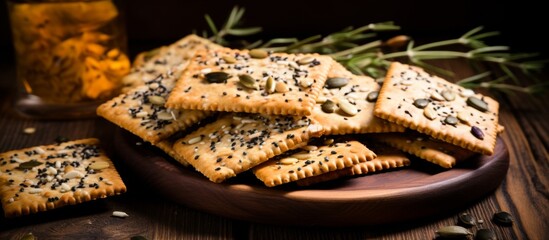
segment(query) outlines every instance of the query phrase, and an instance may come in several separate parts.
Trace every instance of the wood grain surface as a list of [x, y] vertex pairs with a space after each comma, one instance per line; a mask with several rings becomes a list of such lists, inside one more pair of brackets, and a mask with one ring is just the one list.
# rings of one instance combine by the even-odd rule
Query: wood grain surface
[[168, 199], [180, 204], [230, 218], [261, 223], [307, 226], [347, 226], [395, 224], [445, 213], [459, 208], [476, 201], [488, 194], [498, 187], [505, 176], [509, 164], [508, 151], [502, 140], [498, 138], [494, 155], [488, 156], [476, 155], [467, 160], [466, 163], [449, 170], [445, 170], [419, 159], [414, 159], [411, 167], [358, 177], [336, 180], [308, 187], [299, 187], [292, 183], [272, 188], [266, 187], [250, 173], [242, 174], [221, 184], [213, 183], [192, 168], [186, 168], [151, 145], [143, 143], [141, 139], [126, 131], [120, 129], [115, 132], [114, 145], [121, 160], [146, 183], [156, 187], [160, 193]]
[[[501, 103], [500, 122], [507, 128], [501, 137], [509, 152], [509, 166], [507, 174], [496, 190], [473, 202], [456, 209], [417, 220], [410, 220], [402, 223], [373, 226], [350, 226], [330, 227], [308, 226], [290, 226], [283, 224], [269, 224], [233, 219], [209, 213], [182, 205], [163, 196], [158, 187], [147, 183], [128, 166], [128, 161], [122, 161], [113, 148], [113, 144], [105, 144], [128, 188], [128, 194], [15, 219], [0, 218], [0, 239], [18, 239], [31, 232], [40, 239], [127, 239], [139, 235], [152, 239], [357, 239], [434, 239], [437, 228], [456, 224], [458, 213], [467, 212], [484, 222], [481, 226], [473, 227], [473, 231], [480, 227], [493, 229], [498, 239], [545, 239], [549, 232], [549, 183], [548, 179], [549, 161], [548, 146], [549, 140], [548, 127], [549, 111], [547, 107], [549, 97], [542, 95], [533, 98], [522, 95], [504, 95], [489, 93]], [[52, 143], [57, 136], [64, 136], [73, 139], [89, 137], [98, 137], [102, 139], [112, 139], [116, 127], [102, 119], [59, 121], [40, 121], [19, 119], [12, 113], [10, 88], [1, 88], [0, 93], [0, 152], [42, 144]], [[499, 211], [508, 211], [516, 218], [512, 227], [498, 226], [491, 221], [492, 215]], [[444, 61], [438, 64], [457, 73], [456, 79], [468, 76], [472, 73], [465, 63]], [[131, 216], [124, 219], [110, 217], [111, 213], [116, 210], [127, 212]], [[27, 127], [34, 127], [38, 130], [33, 135], [25, 135], [22, 130]], [[0, 82], [10, 81], [5, 72], [0, 72]], [[365, 218], [374, 218], [377, 216], [361, 216]], [[406, 214], [393, 211], [391, 214]], [[462, 195], [467, 196], [466, 190]]]

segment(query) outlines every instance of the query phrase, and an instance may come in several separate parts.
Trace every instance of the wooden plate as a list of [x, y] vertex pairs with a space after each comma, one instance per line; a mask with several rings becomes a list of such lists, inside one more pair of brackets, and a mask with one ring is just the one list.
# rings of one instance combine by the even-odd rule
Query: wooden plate
[[213, 183], [194, 170], [183, 167], [150, 145], [135, 145], [140, 139], [123, 130], [119, 130], [115, 135], [115, 146], [121, 159], [146, 182], [150, 184], [162, 194], [173, 201], [197, 209], [235, 219], [275, 224], [334, 226], [371, 225], [395, 223], [434, 216], [467, 206], [490, 193], [498, 187], [505, 176], [509, 165], [509, 155], [504, 142], [498, 137], [494, 156], [476, 156], [460, 166], [450, 170], [444, 171], [437, 167], [418, 159], [413, 159], [412, 167], [404, 169], [358, 177], [338, 180], [312, 187], [302, 188], [294, 185], [271, 188], [266, 187], [251, 174], [244, 174], [222, 184]]

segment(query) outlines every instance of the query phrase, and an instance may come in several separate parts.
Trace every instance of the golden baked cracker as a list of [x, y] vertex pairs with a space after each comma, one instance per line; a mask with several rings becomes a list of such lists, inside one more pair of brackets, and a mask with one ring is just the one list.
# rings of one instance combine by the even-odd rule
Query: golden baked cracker
[[397, 133], [383, 133], [370, 135], [370, 138], [376, 141], [382, 142], [401, 150], [438, 165], [445, 168], [452, 168], [457, 163], [471, 157], [476, 154], [473, 152], [451, 144], [437, 140], [425, 135], [416, 132], [408, 131], [410, 132], [395, 134]]
[[186, 67], [189, 59], [191, 59], [195, 52], [200, 49], [217, 49], [223, 47], [203, 38], [202, 38], [193, 34], [191, 34], [168, 46], [164, 46], [138, 55], [135, 60], [129, 74], [122, 79], [122, 82], [124, 86], [122, 91], [127, 92], [131, 89], [153, 80], [160, 75], [173, 73], [178, 77]]
[[123, 94], [101, 105], [97, 109], [97, 114], [138, 136], [145, 140], [154, 144], [168, 137], [177, 131], [182, 130], [196, 123], [211, 113], [193, 110], [174, 110], [164, 107], [165, 100], [172, 90], [175, 82], [174, 76], [170, 75], [161, 75], [154, 80], [136, 88], [126, 94]]
[[183, 158], [197, 170], [214, 182], [218, 183], [256, 166], [270, 158], [297, 147], [302, 143], [307, 141], [312, 137], [316, 137], [322, 134], [321, 126], [306, 117], [284, 116], [267, 116], [256, 114], [241, 114], [231, 113], [220, 117], [214, 122], [205, 126], [177, 141], [173, 147], [176, 153]]
[[[328, 79], [319, 97], [310, 117], [318, 121], [323, 127], [326, 135], [335, 134], [367, 133], [380, 132], [403, 132], [405, 128], [374, 116], [374, 112], [375, 98], [372, 96], [379, 91], [380, 87], [372, 78], [365, 76], [357, 76], [346, 70], [344, 66], [336, 62], [332, 66], [328, 74]], [[330, 104], [335, 106], [342, 101], [346, 101], [346, 109], [340, 105], [335, 108], [335, 112], [323, 110], [323, 108], [328, 108]], [[341, 87], [337, 87], [337, 79], [344, 81], [345, 79], [349, 82]]]
[[367, 143], [366, 146], [374, 152], [377, 156], [376, 158], [365, 162], [358, 163], [350, 167], [326, 173], [320, 175], [298, 180], [296, 184], [300, 186], [307, 186], [321, 182], [325, 182], [349, 176], [358, 176], [380, 171], [408, 166], [411, 164], [410, 159], [401, 151], [392, 147], [383, 144], [371, 143]]
[[178, 81], [173, 92], [169, 97], [165, 106], [176, 109], [190, 109], [220, 111], [257, 113], [273, 115], [310, 115], [315, 104], [316, 99], [326, 79], [326, 75], [333, 61], [330, 57], [313, 54], [300, 54], [270, 53], [261, 57], [265, 58], [254, 58], [249, 55], [257, 56], [256, 51], [226, 49], [211, 51], [198, 51], [186, 70]]
[[499, 104], [493, 99], [474, 92], [435, 76], [429, 74], [419, 68], [393, 62], [386, 77], [375, 106], [375, 115], [379, 117], [423, 133], [452, 144], [483, 154], [491, 155], [495, 147], [498, 123], [498, 110]]
[[304, 148], [308, 149], [291, 155], [273, 159], [266, 162], [254, 168], [253, 171], [256, 177], [263, 182], [266, 186], [271, 187], [294, 181], [301, 180], [350, 167], [356, 164], [371, 160], [376, 157], [375, 153], [359, 142], [357, 141], [349, 141], [345, 142], [338, 142], [318, 147], [314, 145], [309, 145]]
[[112, 162], [99, 147], [99, 139], [90, 138], [72, 141], [54, 145], [39, 146], [11, 151], [0, 154], [0, 199], [6, 217], [20, 216], [61, 207], [67, 205], [72, 205], [96, 199], [120, 194], [126, 192], [126, 188]]

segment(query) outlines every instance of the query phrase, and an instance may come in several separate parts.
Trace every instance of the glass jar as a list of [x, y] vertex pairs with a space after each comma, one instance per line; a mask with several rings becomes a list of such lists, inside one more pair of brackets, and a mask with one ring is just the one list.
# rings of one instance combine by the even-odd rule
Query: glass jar
[[124, 26], [117, 5], [111, 0], [76, 1], [72, 0], [8, 0], [8, 8], [16, 57], [16, 68], [19, 93], [15, 103], [15, 109], [21, 115], [32, 118], [53, 119], [90, 117], [95, 116], [95, 108], [101, 103], [117, 95], [121, 87], [121, 78], [130, 72], [130, 62], [126, 54], [126, 38]]

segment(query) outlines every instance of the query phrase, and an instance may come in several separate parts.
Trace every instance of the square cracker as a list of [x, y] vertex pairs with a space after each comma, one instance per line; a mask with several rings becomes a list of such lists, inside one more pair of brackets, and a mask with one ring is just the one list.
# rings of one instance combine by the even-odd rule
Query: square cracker
[[97, 108], [97, 114], [138, 136], [145, 140], [155, 144], [180, 130], [182, 130], [196, 123], [210, 114], [209, 112], [190, 110], [174, 110], [166, 108], [164, 105], [165, 100], [173, 89], [175, 82], [174, 75], [162, 75], [151, 81], [136, 88], [126, 94], [122, 94], [115, 98], [104, 103]]
[[[335, 78], [343, 78], [349, 81], [344, 87], [329, 89], [326, 83], [313, 110], [311, 117], [320, 123], [323, 127], [326, 135], [332, 135], [337, 134], [339, 135], [357, 133], [390, 132], [403, 132], [406, 128], [374, 116], [374, 111], [375, 99], [369, 102], [368, 97], [369, 94], [375, 94], [379, 91], [380, 87], [372, 78], [365, 76], [357, 76], [348, 71], [340, 63], [334, 62], [328, 74], [328, 80]], [[356, 108], [357, 112], [354, 116], [346, 113], [341, 109], [336, 110], [333, 114], [322, 111], [322, 105], [328, 100], [337, 103], [345, 100]]]
[[380, 171], [404, 167], [409, 166], [411, 163], [410, 159], [401, 151], [395, 148], [382, 144], [368, 142], [366, 145], [378, 156], [376, 158], [369, 161], [358, 163], [350, 167], [326, 173], [308, 178], [297, 180], [296, 184], [300, 186], [307, 186], [322, 182], [326, 182], [344, 177], [353, 176], [359, 176]]
[[38, 146], [19, 150], [15, 150], [0, 154], [0, 198], [6, 217], [20, 216], [61, 207], [67, 205], [72, 205], [96, 199], [120, 194], [126, 192], [126, 188], [123, 182], [111, 161], [99, 147], [99, 140], [91, 138], [67, 142], [57, 145]]
[[[391, 65], [379, 94], [374, 113], [379, 117], [461, 147], [487, 155], [493, 154], [496, 142], [498, 123], [498, 112], [499, 104], [493, 99], [474, 92], [435, 76], [428, 74], [420, 68], [410, 66], [395, 62]], [[421, 103], [429, 102], [425, 108]], [[450, 120], [457, 124], [453, 125], [449, 124]], [[476, 106], [470, 103], [477, 102]], [[480, 108], [480, 103], [485, 106]], [[476, 135], [473, 132], [482, 133]]]
[[197, 170], [214, 182], [218, 183], [247, 170], [275, 156], [292, 149], [299, 147], [301, 143], [307, 142], [310, 138], [320, 136], [322, 132], [321, 126], [306, 117], [284, 116], [267, 116], [256, 114], [239, 114], [233, 113], [222, 116], [216, 121], [203, 127], [179, 140], [175, 143], [173, 148], [178, 155], [182, 157]]
[[433, 163], [445, 168], [451, 168], [461, 161], [464, 161], [476, 154], [473, 152], [451, 144], [437, 140], [425, 135], [416, 132], [408, 131], [410, 132], [396, 134], [394, 133], [384, 133], [371, 135], [370, 138], [376, 141], [384, 143]]
[[[168, 99], [166, 106], [176, 109], [191, 109], [236, 112], [258, 113], [272, 115], [310, 115], [315, 104], [316, 99], [326, 79], [327, 74], [333, 61], [330, 57], [313, 54], [297, 54], [271, 53], [264, 58], [252, 58], [248, 50], [226, 49], [211, 51], [198, 51], [186, 70], [178, 81], [174, 90]], [[230, 76], [225, 82], [211, 83], [207, 81], [208, 76], [222, 72]], [[246, 74], [253, 81], [246, 87], [240, 83], [240, 78]], [[270, 77], [273, 81], [274, 90], [265, 88]]]
[[147, 52], [141, 53], [137, 56], [134, 62], [129, 74], [122, 79], [124, 87], [122, 92], [126, 92], [135, 87], [142, 85], [147, 82], [154, 80], [158, 75], [173, 73], [178, 76], [179, 76], [186, 67], [189, 61], [198, 49], [217, 49], [223, 47], [203, 38], [202, 38], [193, 34], [190, 34], [170, 45], [161, 47]]
[[301, 180], [350, 167], [354, 165], [374, 159], [377, 155], [358, 141], [348, 141], [344, 142], [338, 142], [318, 147], [313, 145], [309, 145], [303, 148], [307, 149], [285, 157], [272, 159], [254, 168], [253, 171], [256, 177], [263, 182], [266, 186], [271, 187], [294, 181]]

